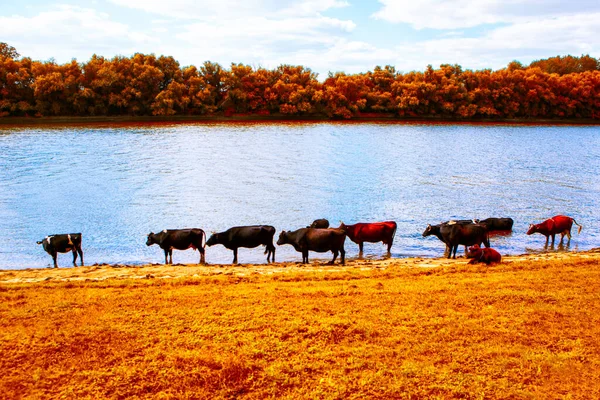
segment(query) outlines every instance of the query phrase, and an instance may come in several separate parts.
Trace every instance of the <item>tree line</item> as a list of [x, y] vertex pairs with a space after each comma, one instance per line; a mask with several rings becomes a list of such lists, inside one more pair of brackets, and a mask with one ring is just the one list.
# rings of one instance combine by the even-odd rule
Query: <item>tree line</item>
[[587, 55], [556, 57], [535, 61], [526, 67], [515, 60], [501, 70], [463, 70], [461, 66], [444, 64], [435, 70], [430, 64], [423, 72], [400, 73], [393, 66], [375, 67], [372, 71], [356, 74], [332, 73], [321, 83], [316, 74], [304, 66], [281, 65], [274, 69], [256, 68], [242, 64], [232, 64], [228, 69], [207, 60], [200, 66], [182, 66], [172, 57], [137, 53], [130, 57], [118, 56], [108, 59], [94, 54], [89, 61], [58, 64], [54, 60], [37, 61], [21, 56], [14, 47], [0, 42], [0, 117], [19, 116], [114, 116], [227, 115], [238, 114], [312, 116], [346, 119], [363, 116], [431, 117], [469, 119], [540, 119], [600, 119], [600, 60]]

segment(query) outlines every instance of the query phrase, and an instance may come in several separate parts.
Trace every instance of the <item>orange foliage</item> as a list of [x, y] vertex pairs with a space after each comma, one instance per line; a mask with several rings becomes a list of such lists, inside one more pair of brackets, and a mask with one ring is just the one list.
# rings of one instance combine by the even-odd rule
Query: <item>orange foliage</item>
[[317, 80], [317, 74], [302, 66], [282, 65], [273, 70], [232, 63], [229, 70], [207, 61], [199, 68], [192, 66], [182, 67], [172, 57], [138, 54], [128, 57], [115, 57], [110, 60], [95, 55], [86, 63], [71, 62], [60, 66], [52, 61], [42, 62], [21, 58], [13, 47], [0, 42], [0, 116], [41, 116], [172, 115], [258, 114], [311, 115], [347, 119], [362, 115], [394, 115], [400, 117], [435, 117], [455, 119], [503, 119], [507, 118], [566, 119], [600, 119], [600, 62], [591, 56], [574, 57], [568, 56], [535, 61], [528, 68], [515, 60], [502, 70], [465, 71], [458, 65], [443, 64], [438, 69], [428, 66], [424, 72], [398, 73], [393, 66], [377, 67], [372, 71], [353, 75], [342, 73], [330, 74], [323, 84]]

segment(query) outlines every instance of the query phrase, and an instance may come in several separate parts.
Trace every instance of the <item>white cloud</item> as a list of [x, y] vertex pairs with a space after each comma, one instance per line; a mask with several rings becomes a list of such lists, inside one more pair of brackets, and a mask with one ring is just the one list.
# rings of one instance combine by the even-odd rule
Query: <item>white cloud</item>
[[522, 23], [533, 20], [570, 15], [574, 15], [585, 12], [592, 13], [600, 11], [600, 3], [596, 0], [581, 0], [574, 2], [566, 2], [562, 0], [426, 0], [417, 1], [410, 0], [378, 0], [384, 6], [377, 12], [372, 17], [394, 23], [407, 23], [418, 29], [428, 28], [439, 29], [454, 29], [474, 27], [485, 24], [506, 23]]
[[31, 17], [17, 16], [0, 16], [0, 37], [13, 45], [24, 55], [31, 55], [35, 58], [42, 59], [55, 58], [65, 60], [78, 56], [81, 50], [85, 51], [87, 57], [96, 52], [100, 52], [109, 48], [119, 54], [119, 49], [130, 48], [142, 48], [155, 40], [145, 33], [133, 31], [128, 25], [112, 21], [108, 15], [91, 9], [62, 5], [49, 11], [45, 11]]
[[241, 17], [255, 17], [262, 16], [268, 18], [288, 16], [305, 16], [317, 14], [332, 9], [348, 6], [347, 1], [331, 0], [240, 0], [223, 0], [219, 1], [209, 0], [172, 0], [167, 3], [162, 0], [109, 0], [113, 3], [122, 6], [145, 11], [150, 13], [184, 19], [208, 19], [212, 18], [227, 19], [235, 19]]

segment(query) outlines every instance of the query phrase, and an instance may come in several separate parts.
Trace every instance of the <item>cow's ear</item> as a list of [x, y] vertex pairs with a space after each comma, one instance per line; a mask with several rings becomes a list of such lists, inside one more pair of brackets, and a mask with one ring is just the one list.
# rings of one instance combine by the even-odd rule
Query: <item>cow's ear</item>
[[431, 228], [431, 224], [428, 224], [427, 228]]
[[42, 244], [42, 241], [37, 241], [36, 243], [39, 245], [40, 244]]

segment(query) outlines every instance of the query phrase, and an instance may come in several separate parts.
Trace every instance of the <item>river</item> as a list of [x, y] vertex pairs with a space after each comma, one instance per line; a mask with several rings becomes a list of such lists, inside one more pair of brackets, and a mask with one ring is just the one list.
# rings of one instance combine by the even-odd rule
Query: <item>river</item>
[[[201, 123], [18, 127], [0, 127], [0, 269], [14, 269], [50, 266], [51, 259], [36, 242], [53, 233], [82, 232], [86, 265], [101, 263], [140, 264], [165, 260], [161, 249], [145, 246], [146, 234], [168, 228], [199, 227], [210, 233], [238, 225], [271, 224], [279, 231], [301, 228], [317, 218], [328, 218], [332, 224], [392, 220], [399, 224], [392, 252], [392, 257], [441, 256], [445, 247], [434, 237], [423, 238], [421, 234], [427, 225], [455, 218], [511, 217], [516, 221], [512, 235], [492, 238], [492, 246], [504, 254], [518, 254], [543, 250], [544, 236], [526, 236], [527, 226], [558, 214], [570, 215], [585, 227], [579, 236], [574, 230], [570, 250], [583, 250], [600, 246], [600, 126], [567, 126], [389, 123]], [[221, 246], [207, 248], [208, 263], [231, 263], [232, 253]], [[240, 263], [266, 262], [262, 249], [239, 249]], [[277, 261], [302, 259], [290, 245], [277, 247]], [[174, 263], [198, 262], [198, 252], [174, 251]], [[365, 245], [365, 256], [377, 258], [385, 255], [385, 247], [380, 243]], [[347, 257], [357, 257], [358, 245], [346, 240]], [[59, 266], [71, 266], [71, 254], [59, 255]], [[312, 258], [326, 259], [331, 255], [310, 253]]]

